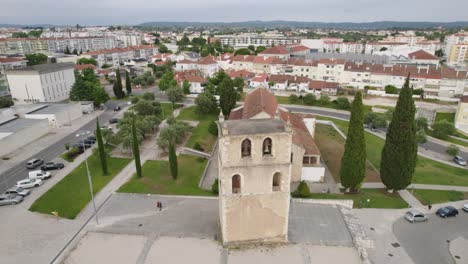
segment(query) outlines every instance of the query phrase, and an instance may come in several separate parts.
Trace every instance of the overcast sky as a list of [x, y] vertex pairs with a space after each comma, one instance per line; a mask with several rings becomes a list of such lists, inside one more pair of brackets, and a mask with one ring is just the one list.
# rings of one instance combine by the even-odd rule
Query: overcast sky
[[176, 0], [82, 0], [74, 1], [42, 0], [0, 0], [0, 23], [21, 24], [72, 24], [93, 25], [116, 24], [138, 24], [143, 22], [164, 21], [228, 22], [254, 20], [283, 20], [329, 22], [364, 22], [388, 20], [395, 21], [468, 21], [468, 0], [319, 0]]

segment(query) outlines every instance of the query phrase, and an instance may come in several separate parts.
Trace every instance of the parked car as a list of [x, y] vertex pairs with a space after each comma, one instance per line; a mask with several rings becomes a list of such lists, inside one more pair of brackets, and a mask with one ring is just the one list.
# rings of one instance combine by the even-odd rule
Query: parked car
[[109, 120], [109, 123], [112, 124], [118, 123], [119, 119], [115, 118], [113, 118]]
[[422, 213], [416, 210], [409, 210], [405, 215], [405, 219], [412, 223], [419, 222], [424, 222], [428, 220], [428, 218]]
[[11, 194], [2, 194], [4, 195], [0, 195], [0, 205], [8, 205], [17, 204], [23, 201], [23, 196], [19, 195]]
[[37, 179], [25, 179], [17, 182], [16, 187], [21, 187], [27, 189], [27, 188], [40, 187], [38, 186], [42, 185], [42, 181], [43, 180], [35, 178]]
[[96, 141], [96, 137], [93, 135], [89, 136], [88, 135], [87, 140], [95, 141], [94, 142]]
[[4, 194], [12, 194], [24, 196], [28, 196], [31, 193], [30, 190], [23, 189], [22, 187], [13, 187], [4, 192], [6, 193]]
[[26, 168], [30, 169], [34, 169], [43, 164], [44, 162], [45, 161], [41, 159], [37, 159], [36, 158], [29, 160], [26, 164]]
[[78, 149], [82, 151], [85, 149], [91, 148], [93, 146], [89, 144], [76, 143], [78, 144], [74, 144], [73, 147]]
[[468, 203], [466, 204], [464, 204], [463, 209], [465, 212], [468, 212]]
[[121, 107], [119, 106], [115, 106], [113, 110], [114, 111], [120, 111], [121, 109]]
[[453, 216], [457, 216], [459, 212], [458, 211], [457, 209], [451, 206], [445, 206], [447, 207], [443, 207], [437, 210], [436, 214], [440, 216], [440, 217], [444, 217], [444, 218]]
[[65, 164], [61, 163], [48, 162], [46, 163], [42, 166], [41, 165], [41, 170], [46, 171], [52, 170], [63, 169]]
[[50, 172], [48, 172], [41, 170], [37, 170], [29, 172], [29, 179], [39, 179], [43, 180], [51, 178], [52, 176]]
[[453, 161], [459, 165], [464, 166], [468, 165], [467, 164], [467, 161], [461, 156], [455, 156], [453, 159]]

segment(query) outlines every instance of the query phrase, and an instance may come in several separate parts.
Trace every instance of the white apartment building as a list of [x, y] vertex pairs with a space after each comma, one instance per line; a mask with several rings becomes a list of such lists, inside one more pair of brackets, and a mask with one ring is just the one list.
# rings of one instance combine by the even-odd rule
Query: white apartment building
[[74, 63], [55, 63], [53, 64], [44, 64], [31, 66], [7, 71], [7, 77], [10, 89], [11, 95], [16, 104], [25, 104], [39, 102], [59, 102], [68, 99], [71, 88], [75, 81], [74, 68]]
[[242, 33], [244, 34], [232, 35], [221, 35], [215, 36], [215, 39], [220, 41], [221, 45], [228, 45], [236, 48], [247, 47], [250, 45], [257, 46], [266, 46], [292, 44], [300, 44], [302, 39], [298, 38], [288, 37], [282, 34], [278, 33], [264, 33], [260, 34], [256, 33]]
[[120, 48], [106, 49], [89, 52], [83, 54], [84, 57], [92, 58], [96, 59], [99, 67], [101, 67], [106, 64], [114, 67], [118, 67], [128, 61], [134, 59], [145, 59], [149, 61], [153, 58], [152, 57], [158, 53], [158, 48], [154, 46], [146, 45], [142, 45], [140, 46], [132, 46], [125, 48]]

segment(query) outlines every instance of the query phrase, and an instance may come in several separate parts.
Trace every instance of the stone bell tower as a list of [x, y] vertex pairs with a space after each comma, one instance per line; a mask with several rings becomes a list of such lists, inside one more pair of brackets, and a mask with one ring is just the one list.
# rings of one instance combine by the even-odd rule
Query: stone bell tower
[[287, 241], [290, 193], [292, 133], [290, 124], [283, 122], [277, 114], [272, 118], [232, 120], [225, 120], [221, 113], [219, 120], [220, 127], [218, 159], [219, 181], [219, 205], [220, 223], [223, 245], [233, 245], [249, 243], [270, 243]]

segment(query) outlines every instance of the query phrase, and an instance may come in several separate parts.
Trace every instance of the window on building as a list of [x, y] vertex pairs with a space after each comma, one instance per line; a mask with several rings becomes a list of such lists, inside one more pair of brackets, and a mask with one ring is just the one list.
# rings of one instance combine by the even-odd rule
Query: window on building
[[271, 155], [272, 153], [272, 142], [271, 138], [266, 138], [265, 140], [264, 138], [263, 145], [262, 149], [264, 157], [266, 155]]
[[273, 175], [272, 190], [275, 191], [281, 191], [281, 174], [278, 172], [277, 172]]
[[291, 153], [290, 158], [290, 162], [293, 163], [293, 153]]
[[240, 193], [241, 191], [241, 179], [240, 175], [237, 174], [232, 177], [232, 193], [235, 194]]
[[248, 139], [244, 139], [241, 144], [241, 156], [243, 157], [247, 157], [251, 156], [251, 141]]

